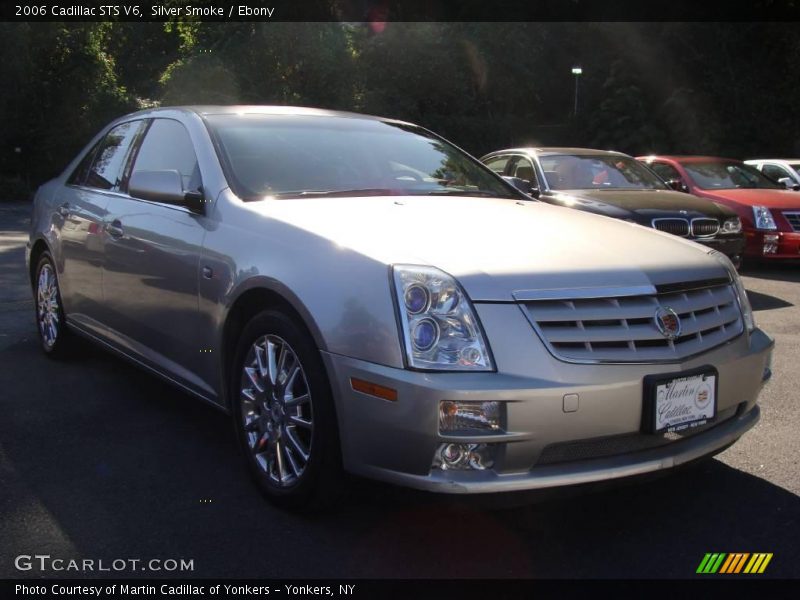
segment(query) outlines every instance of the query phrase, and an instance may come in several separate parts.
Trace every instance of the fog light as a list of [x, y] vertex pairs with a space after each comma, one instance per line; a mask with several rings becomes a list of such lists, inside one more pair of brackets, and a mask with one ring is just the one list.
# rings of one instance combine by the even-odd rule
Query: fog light
[[459, 431], [463, 432], [476, 431], [494, 431], [500, 429], [500, 403], [496, 401], [489, 401], [479, 402], [471, 401], [467, 402], [442, 400], [439, 407], [439, 432], [450, 432]]
[[435, 454], [432, 467], [443, 470], [484, 470], [490, 468], [494, 465], [494, 446], [487, 444], [444, 443], [440, 445]]
[[763, 254], [773, 254], [777, 253], [779, 237], [780, 236], [772, 234], [768, 234], [763, 236]]

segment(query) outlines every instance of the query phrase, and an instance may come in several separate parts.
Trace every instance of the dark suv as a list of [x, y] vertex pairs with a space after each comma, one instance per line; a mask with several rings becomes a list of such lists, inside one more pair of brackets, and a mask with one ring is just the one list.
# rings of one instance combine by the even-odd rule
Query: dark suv
[[716, 249], [728, 256], [738, 268], [745, 242], [740, 219], [731, 209], [708, 200], [690, 196], [673, 190], [660, 177], [632, 157], [618, 152], [578, 148], [515, 148], [492, 152], [481, 158], [486, 165], [532, 197], [547, 202], [629, 221], [692, 240]]

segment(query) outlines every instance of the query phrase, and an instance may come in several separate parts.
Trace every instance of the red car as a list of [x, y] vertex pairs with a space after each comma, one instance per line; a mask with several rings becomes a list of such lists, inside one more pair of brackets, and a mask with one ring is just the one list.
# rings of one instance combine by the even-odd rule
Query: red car
[[746, 237], [745, 257], [775, 259], [800, 259], [800, 195], [769, 179], [753, 167], [737, 160], [703, 156], [655, 156], [637, 157], [666, 181], [672, 187], [728, 206], [739, 214]]

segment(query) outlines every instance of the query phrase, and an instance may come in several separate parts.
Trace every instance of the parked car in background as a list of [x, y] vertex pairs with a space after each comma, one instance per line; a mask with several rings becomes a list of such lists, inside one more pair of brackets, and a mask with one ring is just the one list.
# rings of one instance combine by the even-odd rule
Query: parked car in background
[[800, 159], [751, 159], [743, 162], [754, 167], [771, 179], [783, 185], [788, 189], [792, 189], [796, 191], [800, 190]]
[[670, 189], [661, 179], [630, 156], [618, 152], [578, 148], [530, 148], [526, 147], [495, 151], [480, 158], [488, 167], [534, 197], [549, 203], [633, 222], [697, 242], [724, 253], [738, 266], [740, 262], [745, 242], [740, 220], [735, 212], [721, 205], [694, 198]]
[[[124, 116], [103, 129], [59, 176], [37, 190], [26, 252], [42, 349], [52, 357], [67, 354], [72, 333], [81, 334], [230, 414], [244, 460], [257, 485], [274, 502], [287, 507], [315, 506], [335, 498], [345, 471], [422, 489], [450, 493], [484, 493], [564, 486], [664, 470], [723, 451], [759, 421], [758, 395], [769, 376], [773, 340], [756, 326], [743, 284], [731, 262], [719, 252], [629, 223], [534, 202], [446, 140], [413, 124], [375, 117], [291, 107], [208, 107], [152, 109]], [[81, 398], [64, 398], [78, 410]]]
[[736, 212], [742, 221], [746, 239], [745, 256], [762, 259], [800, 259], [800, 195], [767, 177], [754, 167], [738, 160], [704, 156], [673, 156], [651, 155], [637, 158], [657, 173], [673, 187], [727, 206]]

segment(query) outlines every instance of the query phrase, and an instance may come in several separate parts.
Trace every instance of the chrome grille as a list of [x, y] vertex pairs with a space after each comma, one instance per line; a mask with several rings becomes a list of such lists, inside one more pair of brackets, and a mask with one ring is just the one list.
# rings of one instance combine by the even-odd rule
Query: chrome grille
[[720, 227], [718, 219], [706, 218], [696, 218], [691, 221], [691, 232], [694, 237], [714, 237], [718, 232]]
[[[732, 286], [727, 283], [698, 288], [688, 285], [682, 290], [659, 293], [653, 289], [652, 293], [615, 297], [592, 297], [582, 289], [579, 297], [569, 297], [569, 290], [557, 299], [545, 296], [541, 299], [526, 300], [521, 303], [529, 319], [553, 355], [561, 359], [574, 362], [674, 362], [711, 349], [740, 335], [743, 331], [741, 313]], [[677, 314], [681, 322], [680, 335], [672, 340], [668, 339], [659, 331], [654, 317], [659, 307], [670, 308]]]
[[800, 212], [788, 212], [784, 211], [783, 214], [795, 232], [800, 232]]
[[689, 235], [690, 231], [689, 221], [687, 219], [677, 218], [657, 218], [652, 221], [653, 228], [668, 233], [679, 236], [685, 237]]

